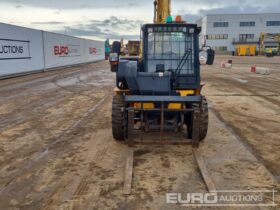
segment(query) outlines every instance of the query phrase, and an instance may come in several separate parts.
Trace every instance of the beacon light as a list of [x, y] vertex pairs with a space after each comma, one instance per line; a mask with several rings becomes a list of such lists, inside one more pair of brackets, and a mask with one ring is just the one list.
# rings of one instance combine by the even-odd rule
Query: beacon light
[[166, 21], [166, 23], [172, 23], [173, 21], [173, 20], [172, 16], [167, 16]]
[[175, 22], [182, 22], [182, 16], [178, 15], [179, 16], [176, 16]]

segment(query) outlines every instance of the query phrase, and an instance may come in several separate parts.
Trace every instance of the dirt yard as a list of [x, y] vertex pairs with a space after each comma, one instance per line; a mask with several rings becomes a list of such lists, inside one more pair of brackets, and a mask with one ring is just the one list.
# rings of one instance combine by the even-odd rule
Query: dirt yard
[[[113, 140], [111, 132], [111, 103], [116, 76], [110, 72], [108, 63], [104, 61], [87, 65], [0, 81], [0, 210], [40, 210], [58, 210], [117, 209], [121, 210], [148, 209], [188, 209], [175, 204], [166, 204], [166, 193], [206, 192], [206, 188], [197, 166], [190, 146], [137, 146], [134, 163], [132, 195], [126, 197], [122, 194], [124, 170], [127, 146]], [[205, 159], [209, 171], [218, 190], [279, 190], [276, 194], [276, 203], [280, 204], [280, 91], [280, 57], [269, 58], [261, 57], [233, 57], [219, 56], [214, 66], [202, 67], [202, 80], [206, 85], [203, 90], [209, 101], [210, 107], [210, 123], [208, 136], [199, 149]], [[272, 71], [270, 75], [260, 75], [249, 72], [252, 64], [265, 67], [270, 67]], [[233, 69], [221, 69], [219, 65], [221, 60], [233, 59]], [[243, 207], [243, 209], [278, 209], [273, 207]], [[239, 209], [239, 207], [226, 207], [222, 209]]]

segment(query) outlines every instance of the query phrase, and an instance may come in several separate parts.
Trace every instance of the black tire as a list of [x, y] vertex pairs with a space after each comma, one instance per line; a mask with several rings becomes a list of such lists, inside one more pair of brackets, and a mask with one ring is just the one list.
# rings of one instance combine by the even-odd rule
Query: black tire
[[201, 118], [200, 121], [200, 126], [199, 133], [200, 141], [201, 141], [206, 138], [208, 130], [208, 122], [209, 118], [208, 109], [208, 104], [207, 100], [205, 96], [203, 96], [202, 99], [202, 112], [200, 118]]
[[[206, 138], [208, 130], [208, 117], [209, 119], [208, 112], [208, 104], [207, 100], [205, 96], [202, 96], [202, 106], [200, 118], [199, 138], [200, 141], [204, 140]], [[188, 138], [192, 139], [192, 135], [193, 119], [193, 115], [192, 113], [188, 113], [186, 117], [186, 121], [188, 133]], [[199, 105], [194, 104], [193, 107], [198, 107]]]
[[111, 65], [111, 72], [117, 72], [118, 68], [118, 66], [116, 65]]
[[124, 97], [121, 95], [116, 95], [113, 97], [112, 106], [112, 131], [114, 139], [118, 141], [123, 141], [125, 140], [126, 132], [126, 123], [125, 112], [124, 110], [125, 106]]

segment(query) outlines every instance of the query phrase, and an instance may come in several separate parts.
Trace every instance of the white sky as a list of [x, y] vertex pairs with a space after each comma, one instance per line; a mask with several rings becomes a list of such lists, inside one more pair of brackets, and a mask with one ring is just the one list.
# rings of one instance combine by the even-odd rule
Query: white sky
[[[119, 1], [115, 0], [58, 0], [0, 0], [0, 22], [8, 23], [27, 27], [62, 33], [66, 33], [71, 35], [103, 40], [107, 38], [117, 39], [121, 37], [128, 39], [136, 39], [139, 34], [140, 26], [143, 23], [152, 22], [153, 18], [153, 0], [144, 0], [140, 1], [126, 0]], [[270, 12], [280, 12], [280, 1], [276, 0], [238, 0], [234, 1], [224, 0], [172, 0], [172, 14], [175, 15], [179, 14], [184, 16], [187, 22], [194, 22], [203, 15], [211, 13], [247, 13]]]

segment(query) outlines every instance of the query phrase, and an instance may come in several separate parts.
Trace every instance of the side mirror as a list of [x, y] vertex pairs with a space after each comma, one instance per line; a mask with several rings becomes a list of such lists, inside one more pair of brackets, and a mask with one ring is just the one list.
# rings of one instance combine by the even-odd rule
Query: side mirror
[[199, 60], [201, 65], [213, 65], [215, 57], [215, 51], [209, 46], [203, 46], [199, 54]]
[[213, 65], [215, 57], [215, 51], [210, 48], [210, 49], [207, 50], [207, 55], [208, 55], [207, 59], [207, 63], [205, 64], [209, 65]]
[[113, 41], [111, 53], [109, 55], [109, 60], [111, 67], [111, 72], [117, 72], [119, 63], [119, 57], [121, 50], [121, 43], [117, 41], [115, 41], [114, 43]]
[[207, 51], [200, 51], [199, 53], [199, 57], [200, 65], [206, 65], [207, 63], [208, 54]]
[[112, 53], [117, 53], [119, 55], [121, 51], [121, 43], [117, 41], [115, 41], [114, 43], [113, 41], [112, 48]]

